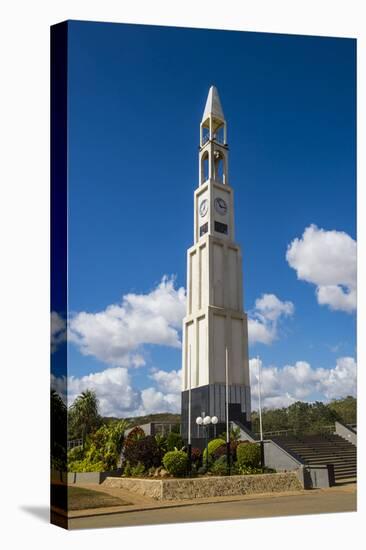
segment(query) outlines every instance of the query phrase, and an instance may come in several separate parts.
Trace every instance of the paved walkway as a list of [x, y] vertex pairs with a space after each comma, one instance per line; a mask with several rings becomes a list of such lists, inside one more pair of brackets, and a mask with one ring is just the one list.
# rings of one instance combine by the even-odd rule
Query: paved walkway
[[247, 495], [232, 497], [220, 497], [205, 499], [186, 500], [162, 502], [128, 492], [121, 489], [105, 487], [101, 485], [83, 485], [91, 489], [107, 492], [132, 503], [128, 506], [69, 512], [69, 529], [121, 526], [146, 525], [168, 523], [210, 521], [264, 517], [356, 511], [356, 483], [350, 483], [326, 489], [318, 489], [303, 491], [257, 495]]

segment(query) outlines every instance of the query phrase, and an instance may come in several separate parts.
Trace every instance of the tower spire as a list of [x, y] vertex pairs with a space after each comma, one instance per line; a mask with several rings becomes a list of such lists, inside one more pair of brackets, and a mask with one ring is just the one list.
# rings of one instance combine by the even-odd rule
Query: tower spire
[[225, 119], [220, 99], [217, 88], [213, 84], [209, 90], [209, 91], [202, 119], [202, 122], [205, 122], [209, 117], [218, 118], [222, 123]]

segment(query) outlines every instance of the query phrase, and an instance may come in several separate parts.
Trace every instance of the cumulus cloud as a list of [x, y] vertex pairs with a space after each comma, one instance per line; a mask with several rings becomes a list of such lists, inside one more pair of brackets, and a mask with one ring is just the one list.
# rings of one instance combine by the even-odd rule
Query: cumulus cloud
[[271, 344], [278, 336], [278, 325], [281, 318], [293, 315], [294, 311], [294, 306], [292, 302], [288, 301], [281, 301], [275, 294], [264, 294], [256, 300], [254, 309], [249, 313], [248, 320], [248, 330], [249, 340], [251, 344], [256, 343]]
[[134, 388], [127, 368], [115, 367], [80, 377], [70, 376], [68, 378], [52, 376], [51, 385], [70, 406], [77, 396], [88, 389], [95, 391], [99, 401], [100, 411], [103, 416], [111, 416], [122, 417], [137, 416], [159, 412], [179, 412], [181, 395], [181, 370], [166, 371], [160, 370], [152, 371], [150, 375], [152, 386], [141, 390]]
[[109, 368], [103, 371], [86, 375], [80, 377], [70, 376], [66, 379], [65, 377], [52, 377], [52, 387], [66, 400], [65, 396], [67, 390], [67, 401], [68, 405], [72, 404], [76, 397], [84, 391], [89, 390], [95, 391], [99, 400], [100, 410], [102, 415], [111, 416], [129, 415], [127, 414], [138, 409], [141, 402], [140, 393], [132, 388], [128, 369], [120, 367], [115, 368]]
[[179, 334], [181, 330], [181, 324], [186, 308], [186, 296], [184, 287], [175, 289], [175, 281], [173, 277], [164, 276], [159, 285], [148, 294], [135, 294], [131, 293], [123, 296], [121, 303], [109, 305], [105, 310], [96, 313], [80, 312], [71, 317], [69, 324], [69, 338], [79, 349], [82, 354], [94, 357], [111, 366], [128, 367], [132, 366], [137, 367], [144, 365], [143, 346], [147, 344], [163, 345], [177, 348], [181, 346]]
[[66, 341], [67, 334], [66, 323], [65, 319], [61, 316], [54, 310], [51, 314], [51, 353], [54, 353], [61, 344]]
[[[336, 365], [330, 369], [322, 368], [313, 368], [307, 361], [298, 361], [293, 365], [287, 365], [281, 368], [273, 366], [261, 368], [261, 384], [262, 406], [270, 408], [286, 407], [297, 401], [307, 401], [320, 400], [327, 401], [351, 395], [356, 395], [356, 374], [357, 366], [353, 357], [341, 357], [336, 360]], [[258, 407], [258, 362], [262, 363], [260, 359], [252, 358], [250, 362], [250, 372], [253, 410]]]
[[154, 370], [150, 376], [156, 383], [159, 388], [168, 393], [172, 394], [176, 394], [181, 392], [182, 384], [182, 370], [174, 370], [170, 371], [158, 370]]
[[152, 413], [165, 411], [170, 412], [180, 412], [181, 400], [182, 376], [182, 371], [180, 370], [165, 371], [161, 370], [156, 370], [151, 373], [150, 377], [155, 383], [155, 387], [151, 387], [141, 391], [142, 405], [144, 409]]
[[316, 285], [316, 294], [319, 305], [327, 305], [330, 309], [344, 311], [350, 313], [356, 309], [356, 263], [357, 259], [356, 242], [347, 233], [334, 230], [329, 231], [319, 228], [315, 225], [311, 225], [305, 229], [301, 238], [296, 238], [287, 246], [286, 259], [288, 263], [296, 272], [299, 279]]
[[181, 398], [180, 394], [166, 394], [152, 387], [142, 390], [141, 394], [143, 414], [165, 412], [176, 413], [180, 412]]

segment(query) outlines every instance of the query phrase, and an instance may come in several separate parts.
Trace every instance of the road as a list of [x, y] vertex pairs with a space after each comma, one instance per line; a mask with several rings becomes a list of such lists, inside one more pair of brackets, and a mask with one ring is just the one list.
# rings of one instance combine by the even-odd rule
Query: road
[[260, 497], [233, 501], [204, 504], [194, 504], [185, 506], [138, 511], [134, 511], [81, 518], [74, 518], [69, 520], [69, 529], [76, 529], [125, 526], [152, 525], [156, 524], [221, 520], [284, 516], [293, 515], [356, 511], [356, 484], [343, 487], [334, 487], [329, 489], [309, 491], [301, 494], [290, 494], [265, 498]]

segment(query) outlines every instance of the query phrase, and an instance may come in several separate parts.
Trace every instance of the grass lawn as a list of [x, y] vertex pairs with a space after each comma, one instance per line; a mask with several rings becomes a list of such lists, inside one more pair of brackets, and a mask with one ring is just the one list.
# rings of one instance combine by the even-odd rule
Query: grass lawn
[[[67, 494], [68, 510], [73, 511], [104, 507], [122, 506], [132, 504], [112, 495], [107, 493], [84, 488], [78, 487], [73, 487], [69, 486], [67, 489]], [[61, 505], [65, 502], [66, 490], [66, 485], [52, 484], [52, 490], [55, 504], [57, 504], [60, 508], [65, 509], [65, 505]]]
[[68, 487], [68, 510], [80, 510], [94, 508], [118, 506], [128, 505], [129, 503], [107, 493], [92, 490], [79, 487]]

